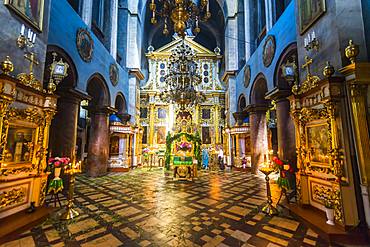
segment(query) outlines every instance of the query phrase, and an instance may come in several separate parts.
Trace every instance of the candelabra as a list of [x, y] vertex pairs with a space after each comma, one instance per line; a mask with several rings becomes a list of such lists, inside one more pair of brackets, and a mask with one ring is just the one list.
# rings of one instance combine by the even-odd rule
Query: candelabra
[[26, 30], [25, 31], [25, 27], [22, 23], [20, 34], [18, 37], [16, 42], [18, 47], [22, 49], [23, 49], [27, 47], [31, 48], [35, 46], [34, 45], [36, 40], [36, 33], [35, 33], [30, 29], [28, 29], [27, 33], [27, 37], [25, 36]]
[[65, 210], [61, 215], [60, 218], [64, 220], [68, 220], [76, 218], [80, 214], [74, 208], [73, 200], [74, 196], [74, 194], [75, 178], [76, 174], [81, 173], [81, 161], [78, 162], [78, 163], [74, 165], [70, 165], [66, 170], [65, 168], [65, 174], [69, 174], [70, 175], [69, 186], [68, 197], [67, 204]]
[[270, 185], [269, 180], [269, 175], [275, 170], [272, 168], [267, 166], [259, 169], [265, 176], [267, 193], [267, 200], [266, 205], [262, 208], [262, 212], [263, 212], [271, 216], [279, 214], [276, 208], [272, 205], [272, 201]]
[[[209, 0], [194, 1], [192, 0], [152, 0], [149, 5], [150, 11], [152, 12], [151, 23], [156, 25], [157, 21], [157, 16], [158, 16], [164, 19], [164, 25], [163, 34], [168, 36], [169, 32], [168, 22], [169, 23], [173, 24], [173, 31], [183, 37], [185, 36], [185, 30], [189, 28], [192, 29], [196, 33], [200, 33], [199, 21], [207, 21], [211, 16], [209, 5]], [[158, 4], [160, 8], [157, 7]]]
[[309, 51], [313, 49], [317, 51], [319, 51], [319, 49], [320, 45], [315, 33], [315, 31], [312, 31], [312, 33], [308, 33], [307, 38], [304, 38], [304, 46], [307, 51]]

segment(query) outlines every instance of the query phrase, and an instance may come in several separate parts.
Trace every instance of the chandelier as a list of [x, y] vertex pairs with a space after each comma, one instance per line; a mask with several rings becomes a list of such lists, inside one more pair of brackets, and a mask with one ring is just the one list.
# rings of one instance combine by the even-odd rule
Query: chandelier
[[[152, 0], [149, 6], [152, 13], [151, 23], [156, 25], [157, 21], [157, 16], [164, 19], [164, 25], [163, 34], [168, 36], [169, 32], [169, 28], [168, 24], [172, 24], [174, 32], [178, 34], [183, 37], [185, 36], [185, 30], [190, 29], [194, 31], [194, 33], [200, 33], [199, 21], [207, 21], [211, 16], [209, 9], [209, 0], [194, 0], [198, 3], [193, 2], [193, 0]], [[157, 9], [157, 6], [156, 1], [160, 8]]]
[[198, 65], [194, 60], [196, 56], [190, 47], [183, 42], [177, 48], [173, 50], [169, 60], [168, 72], [165, 78], [165, 87], [160, 95], [161, 100], [168, 103], [178, 104], [182, 110], [188, 107], [198, 104], [202, 102], [206, 99], [205, 95], [197, 89], [201, 82], [201, 77], [198, 73]]

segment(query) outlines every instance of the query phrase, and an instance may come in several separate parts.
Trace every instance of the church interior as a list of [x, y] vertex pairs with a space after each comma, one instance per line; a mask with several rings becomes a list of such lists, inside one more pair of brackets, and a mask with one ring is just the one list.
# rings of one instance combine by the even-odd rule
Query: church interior
[[35, 0], [2, 0], [0, 4], [0, 159], [0, 247], [76, 246], [219, 246], [253, 246], [262, 247], [285, 246], [370, 246], [370, 48], [370, 3], [366, 0]]

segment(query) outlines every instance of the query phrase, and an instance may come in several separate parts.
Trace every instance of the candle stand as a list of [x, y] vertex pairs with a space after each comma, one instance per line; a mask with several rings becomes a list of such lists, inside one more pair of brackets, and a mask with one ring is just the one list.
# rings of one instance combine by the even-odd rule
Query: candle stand
[[263, 212], [271, 216], [279, 214], [278, 213], [278, 211], [272, 204], [271, 192], [269, 180], [269, 176], [273, 171], [274, 173], [274, 169], [269, 167], [265, 167], [258, 169], [265, 175], [267, 194], [267, 201], [265, 205], [262, 209], [262, 213]]
[[74, 209], [73, 198], [74, 200], [74, 196], [75, 178], [76, 174], [81, 173], [81, 163], [79, 162], [78, 161], [77, 165], [70, 167], [71, 168], [65, 170], [65, 173], [70, 175], [69, 186], [68, 197], [67, 204], [65, 209], [62, 213], [60, 217], [63, 220], [68, 220], [73, 219], [79, 216], [79, 215], [78, 211]]

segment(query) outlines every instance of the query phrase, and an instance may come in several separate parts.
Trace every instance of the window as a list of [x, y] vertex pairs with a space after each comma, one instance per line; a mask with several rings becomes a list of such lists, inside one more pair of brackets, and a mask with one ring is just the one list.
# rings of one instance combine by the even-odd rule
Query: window
[[110, 16], [111, 18], [110, 11], [110, 0], [93, 0], [92, 19], [92, 30], [94, 33], [105, 46], [109, 51], [109, 42], [108, 42], [110, 38]]
[[279, 18], [285, 10], [289, 4], [290, 4], [291, 0], [277, 0], [276, 3], [276, 20], [280, 19]]
[[257, 26], [257, 44], [259, 44], [265, 36], [266, 34], [266, 18], [265, 5], [265, 1], [257, 1], [257, 17], [258, 15], [257, 21], [258, 19]]
[[68, 0], [68, 2], [75, 11], [79, 14], [80, 13], [81, 5], [80, 7], [81, 1], [79, 0]]

